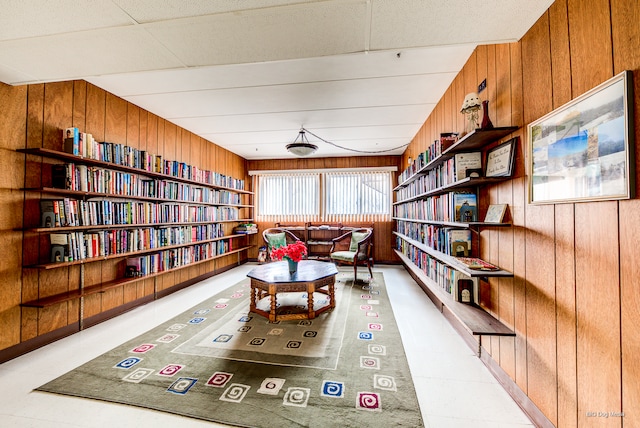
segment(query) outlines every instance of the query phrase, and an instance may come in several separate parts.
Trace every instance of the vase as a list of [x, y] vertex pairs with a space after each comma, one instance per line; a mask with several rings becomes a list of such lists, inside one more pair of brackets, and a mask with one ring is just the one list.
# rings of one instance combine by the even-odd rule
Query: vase
[[294, 261], [291, 259], [287, 258], [288, 266], [290, 274], [294, 274], [297, 270], [298, 266], [298, 262]]
[[482, 101], [483, 114], [483, 118], [481, 124], [481, 129], [489, 129], [493, 128], [493, 125], [489, 117], [488, 109], [488, 105], [489, 101], [487, 100], [483, 100], [485, 101]]

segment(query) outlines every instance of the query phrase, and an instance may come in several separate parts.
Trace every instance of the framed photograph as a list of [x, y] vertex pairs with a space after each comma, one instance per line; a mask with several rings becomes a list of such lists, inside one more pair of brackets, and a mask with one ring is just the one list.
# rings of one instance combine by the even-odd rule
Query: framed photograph
[[631, 71], [624, 71], [568, 103], [528, 125], [529, 169], [529, 203], [558, 203], [631, 198], [634, 186], [633, 133], [631, 129], [633, 93], [632, 75]]
[[491, 204], [488, 208], [484, 221], [490, 223], [502, 223], [506, 210], [507, 204]]
[[515, 157], [515, 148], [519, 137], [515, 137], [491, 149], [487, 153], [485, 177], [509, 177], [513, 174]]

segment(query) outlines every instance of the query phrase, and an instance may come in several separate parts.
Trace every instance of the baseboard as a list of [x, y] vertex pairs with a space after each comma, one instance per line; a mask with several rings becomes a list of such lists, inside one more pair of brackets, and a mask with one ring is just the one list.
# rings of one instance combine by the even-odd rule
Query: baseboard
[[78, 322], [75, 323], [25, 341], [0, 351], [0, 364], [52, 343], [63, 338], [71, 335], [80, 331], [80, 326]]

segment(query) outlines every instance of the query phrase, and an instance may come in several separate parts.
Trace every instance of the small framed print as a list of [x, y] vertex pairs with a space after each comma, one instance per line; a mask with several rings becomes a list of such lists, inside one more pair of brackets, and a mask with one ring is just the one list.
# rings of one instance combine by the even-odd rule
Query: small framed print
[[506, 210], [507, 204], [491, 204], [488, 208], [484, 221], [488, 223], [502, 223]]
[[519, 137], [515, 137], [491, 149], [487, 153], [485, 177], [511, 177], [513, 173], [515, 157], [515, 149]]

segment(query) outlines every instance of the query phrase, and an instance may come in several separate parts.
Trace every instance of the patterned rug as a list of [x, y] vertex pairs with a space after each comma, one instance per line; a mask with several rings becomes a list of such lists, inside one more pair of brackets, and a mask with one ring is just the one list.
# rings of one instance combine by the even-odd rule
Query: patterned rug
[[[382, 273], [375, 273], [371, 283], [353, 283], [353, 274], [340, 272], [336, 278], [336, 308], [313, 320], [270, 322], [261, 316], [248, 312], [250, 291], [248, 278], [167, 322], [42, 386], [38, 390], [137, 406], [230, 425], [248, 427], [353, 427], [424, 426], [401, 340], [386, 291]], [[307, 301], [303, 292], [277, 296], [280, 305], [294, 305]], [[324, 305], [327, 296], [317, 293], [315, 304]], [[268, 304], [265, 298], [260, 304]]]

